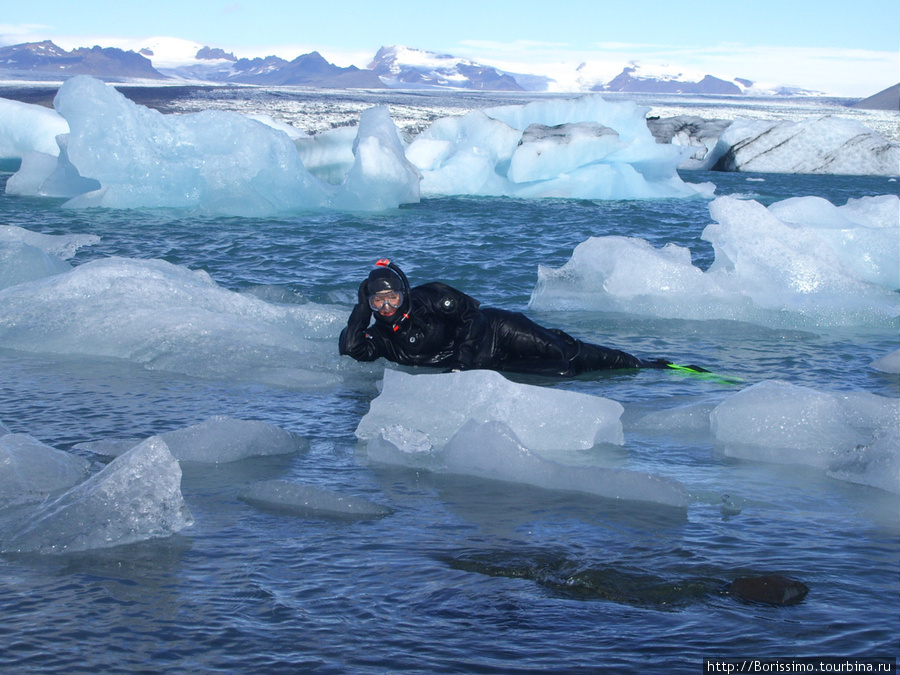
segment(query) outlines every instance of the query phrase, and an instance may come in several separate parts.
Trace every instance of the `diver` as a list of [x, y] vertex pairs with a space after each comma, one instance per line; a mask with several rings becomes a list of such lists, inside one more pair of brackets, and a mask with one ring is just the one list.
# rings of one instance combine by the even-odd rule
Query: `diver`
[[397, 265], [387, 260], [380, 260], [359, 287], [358, 300], [339, 339], [339, 352], [360, 361], [373, 361], [381, 357], [401, 365], [434, 367], [452, 371], [487, 369], [508, 372], [566, 377], [592, 371], [615, 369], [666, 368], [671, 363], [663, 359], [645, 361], [625, 352], [577, 340], [561, 330], [544, 328], [518, 312], [482, 306], [472, 297], [440, 282], [431, 282], [411, 288], [405, 275]]

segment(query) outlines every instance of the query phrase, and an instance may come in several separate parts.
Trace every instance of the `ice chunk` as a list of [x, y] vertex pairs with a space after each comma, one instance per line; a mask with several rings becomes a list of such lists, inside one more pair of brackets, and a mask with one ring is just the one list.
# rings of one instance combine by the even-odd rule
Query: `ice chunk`
[[713, 151], [709, 153], [704, 167], [716, 170], [770, 173], [799, 173], [897, 176], [900, 172], [900, 146], [889, 142], [857, 121], [829, 115], [825, 115], [798, 122], [736, 119], [721, 135]]
[[495, 371], [478, 370], [453, 373], [412, 375], [388, 368], [385, 372], [382, 393], [373, 400], [369, 411], [361, 420], [356, 431], [358, 437], [365, 440], [373, 438], [382, 430], [396, 425], [425, 433], [433, 446], [443, 446], [470, 418], [479, 422], [500, 421], [510, 426], [524, 444], [538, 452], [590, 448], [601, 442], [623, 445], [624, 439], [620, 417], [624, 409], [619, 403], [599, 397], [574, 392], [513, 383]]
[[192, 524], [193, 520], [180, 492], [181, 469], [161, 438], [153, 437], [112, 462], [101, 471], [42, 508], [2, 543], [4, 552], [68, 553], [115, 546], [155, 538], [167, 537]]
[[379, 431], [367, 444], [367, 456], [371, 461], [379, 463], [426, 469], [436, 469], [440, 467], [442, 461], [426, 433], [406, 428], [399, 425], [391, 425]]
[[690, 157], [683, 160], [678, 167], [682, 169], [699, 169], [706, 168], [708, 155], [715, 147], [724, 129], [731, 125], [731, 120], [714, 119], [710, 120], [690, 115], [683, 115], [661, 119], [648, 119], [647, 123], [648, 127], [658, 142], [687, 147], [692, 151]]
[[313, 486], [300, 484], [282, 480], [270, 480], [257, 482], [249, 485], [238, 494], [239, 498], [253, 505], [292, 513], [297, 515], [352, 519], [379, 518], [393, 513], [391, 509], [368, 500]]
[[86, 460], [73, 454], [55, 449], [26, 434], [4, 433], [0, 430], [0, 501], [14, 500], [24, 493], [50, 493], [69, 488], [87, 479], [90, 463]]
[[272, 304], [218, 287], [204, 271], [197, 272], [159, 260], [135, 260], [108, 257], [82, 264], [69, 271], [28, 284], [20, 284], [0, 292], [0, 345], [28, 351], [121, 358], [155, 369], [203, 377], [234, 378], [300, 388], [328, 386], [338, 380], [328, 366], [338, 367], [332, 342], [346, 323], [346, 310], [309, 303], [301, 305]]
[[683, 508], [688, 506], [688, 496], [682, 485], [675, 481], [659, 476], [622, 469], [563, 465], [543, 458], [524, 446], [512, 429], [502, 422], [494, 421], [481, 424], [470, 419], [448, 442], [443, 451], [447, 471], [491, 479], [525, 484], [548, 489], [577, 491], [612, 499], [645, 501]]
[[610, 103], [597, 96], [585, 96], [577, 99], [545, 101], [475, 111], [459, 117], [439, 119], [412, 141], [406, 155], [423, 174], [422, 193], [426, 195], [462, 194], [532, 198], [558, 197], [595, 199], [683, 197], [709, 193], [709, 188], [685, 184], [676, 173], [677, 165], [688, 150], [676, 146], [657, 144], [645, 125], [645, 110], [629, 102]]
[[[180, 461], [207, 463], [223, 463], [241, 460], [249, 457], [291, 454], [308, 448], [308, 442], [304, 439], [278, 427], [261, 421], [248, 421], [219, 416], [215, 416], [198, 424], [157, 435], [166, 443], [174, 457]], [[107, 456], [118, 456], [140, 443], [144, 439], [105, 439], [105, 440], [76, 444], [76, 449], [88, 451]]]
[[512, 182], [519, 183], [556, 178], [562, 173], [570, 172], [582, 166], [602, 159], [622, 146], [617, 132], [596, 122], [580, 122], [549, 127], [533, 123], [525, 130], [511, 159], [507, 175]]
[[95, 235], [49, 235], [33, 232], [20, 227], [8, 225], [0, 225], [0, 242], [22, 242], [65, 260], [73, 257], [79, 248], [96, 244], [100, 242], [100, 238]]
[[504, 174], [504, 166], [508, 164], [521, 136], [521, 132], [500, 121], [490, 119], [482, 111], [473, 111], [461, 116], [441, 118], [437, 120], [415, 138], [406, 150], [406, 156], [422, 174], [421, 191], [425, 196], [466, 194], [467, 195], [500, 196], [510, 192], [511, 188]]
[[59, 153], [55, 136], [67, 133], [69, 129], [66, 120], [54, 111], [43, 106], [31, 104], [0, 98], [0, 159], [21, 159], [28, 153], [37, 152], [55, 156]]
[[900, 198], [896, 194], [852, 200], [846, 206], [836, 207], [826, 200], [813, 196], [792, 198], [771, 205], [767, 210], [782, 222], [794, 229], [812, 233], [820, 240], [845, 264], [850, 267], [859, 279], [893, 290], [900, 290]]
[[58, 157], [36, 152], [25, 155], [18, 171], [7, 180], [6, 192], [11, 195], [71, 198], [87, 193], [100, 190], [102, 186], [97, 179], [83, 177], [68, 158], [68, 133], [57, 137], [58, 148]]
[[332, 206], [344, 210], [381, 210], [397, 208], [401, 204], [418, 202], [420, 175], [414, 166], [406, 159], [400, 139], [387, 107], [379, 106], [364, 111], [361, 117], [356, 140], [353, 149], [355, 160], [344, 182], [332, 201]]
[[[671, 244], [657, 250], [644, 240], [610, 236], [590, 239], [577, 246], [569, 262], [557, 270], [541, 266], [529, 306], [542, 310], [588, 309], [685, 319], [733, 319], [780, 327], [802, 327], [824, 325], [892, 325], [900, 312], [900, 301], [895, 290], [900, 279], [896, 241], [900, 238], [900, 201], [893, 195], [835, 209], [819, 200], [792, 200], [766, 208], [757, 202], [728, 197], [717, 198], [709, 207], [715, 221], [701, 235], [714, 246], [715, 261], [706, 272], [694, 266], [688, 249]], [[815, 214], [828, 213], [826, 224], [840, 224], [840, 229], [819, 225]], [[781, 221], [779, 213], [793, 222]]]
[[344, 181], [354, 164], [355, 160], [353, 149], [357, 136], [357, 129], [353, 127], [341, 127], [312, 135], [293, 139], [298, 150], [303, 164], [310, 173], [319, 179], [338, 186]]
[[23, 283], [66, 272], [72, 269], [71, 265], [58, 258], [35, 247], [19, 241], [5, 241], [0, 238], [0, 290]]
[[246, 421], [217, 416], [195, 425], [160, 435], [178, 461], [216, 463], [230, 462], [256, 456], [291, 454], [305, 449], [309, 446], [306, 440], [276, 426], [260, 421]]
[[869, 444], [859, 445], [837, 456], [825, 473], [829, 476], [836, 479], [869, 486], [900, 494], [900, 426], [882, 428]]
[[728, 455], [787, 464], [802, 464], [826, 469], [849, 450], [865, 444], [886, 430], [900, 426], [900, 405], [898, 401], [872, 395], [840, 395], [799, 386], [780, 381], [764, 381], [731, 396], [716, 407], [710, 415], [711, 430]]
[[259, 215], [300, 208], [324, 207], [330, 194], [325, 185], [307, 173], [289, 136], [236, 113], [212, 110], [182, 115], [165, 115], [132, 102], [108, 85], [84, 75], [67, 80], [56, 95], [55, 107], [69, 124], [68, 158], [82, 176], [100, 181], [102, 189], [71, 200], [71, 206], [202, 208], [211, 212], [238, 215]]
[[900, 374], [900, 348], [878, 359], [872, 363], [872, 367], [883, 372], [895, 374]]

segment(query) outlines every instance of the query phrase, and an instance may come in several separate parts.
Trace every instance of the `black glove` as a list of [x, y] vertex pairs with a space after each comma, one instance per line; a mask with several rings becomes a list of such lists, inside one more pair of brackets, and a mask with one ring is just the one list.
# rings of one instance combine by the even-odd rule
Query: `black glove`
[[368, 308], [369, 306], [368, 301], [367, 278], [360, 285], [358, 291], [358, 304], [363, 305]]

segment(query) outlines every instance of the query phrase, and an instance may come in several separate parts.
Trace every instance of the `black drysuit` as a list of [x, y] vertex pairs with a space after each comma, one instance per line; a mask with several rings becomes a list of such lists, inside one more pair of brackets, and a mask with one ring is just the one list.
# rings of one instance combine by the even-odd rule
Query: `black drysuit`
[[407, 316], [393, 324], [376, 314], [374, 324], [369, 326], [373, 311], [362, 301], [355, 306], [339, 340], [339, 352], [360, 361], [373, 361], [380, 357], [403, 365], [436, 367], [453, 370], [481, 369], [560, 376], [570, 376], [593, 370], [650, 367], [658, 366], [653, 362], [645, 362], [627, 353], [580, 341], [560, 330], [543, 328], [520, 313], [489, 307], [482, 308], [477, 300], [445, 284], [434, 282], [411, 288]]

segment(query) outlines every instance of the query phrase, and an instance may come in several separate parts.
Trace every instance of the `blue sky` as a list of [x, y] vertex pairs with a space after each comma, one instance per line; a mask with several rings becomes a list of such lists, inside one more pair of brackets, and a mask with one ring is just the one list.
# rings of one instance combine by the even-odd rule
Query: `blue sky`
[[670, 64], [727, 78], [738, 77], [797, 85], [846, 96], [867, 95], [900, 81], [900, 35], [896, 0], [790, 0], [662, 2], [611, 2], [604, 0], [560, 0], [539, 5], [506, 0], [429, 3], [395, 0], [389, 3], [354, 0], [333, 3], [284, 0], [159, 0], [143, 3], [123, 3], [119, 0], [35, 0], [31, 2], [7, 2], [0, 17], [0, 45], [50, 38], [62, 46], [122, 46], [154, 36], [173, 37], [224, 48], [240, 57], [276, 54], [289, 59], [314, 49], [336, 64], [365, 67], [379, 46], [395, 44], [463, 56], [515, 71], [589, 62]]

